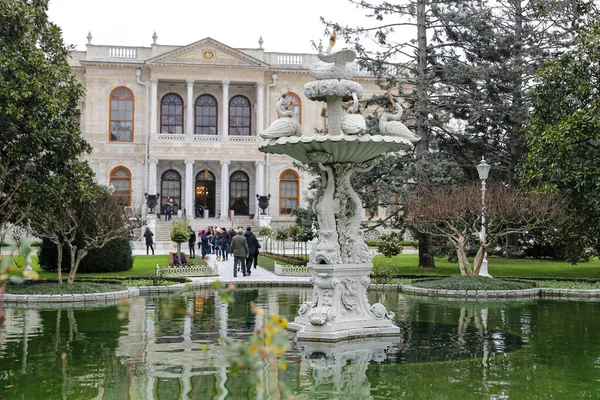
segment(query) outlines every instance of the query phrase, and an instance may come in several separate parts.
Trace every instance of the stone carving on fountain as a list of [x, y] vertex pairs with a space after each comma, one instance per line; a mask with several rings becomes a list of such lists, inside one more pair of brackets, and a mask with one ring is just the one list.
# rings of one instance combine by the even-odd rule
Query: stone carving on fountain
[[[374, 253], [368, 249], [360, 227], [364, 212], [360, 198], [351, 185], [352, 174], [370, 171], [384, 153], [411, 149], [413, 141], [392, 132], [379, 135], [365, 134], [364, 119], [358, 112], [358, 103], [363, 94], [363, 88], [359, 83], [351, 80], [358, 70], [354, 61], [356, 56], [353, 50], [343, 50], [334, 54], [331, 50], [335, 42], [335, 33], [331, 39], [327, 55], [319, 55], [321, 62], [309, 69], [309, 73], [318, 80], [306, 84], [304, 88], [305, 94], [311, 101], [326, 101], [328, 113], [328, 132], [324, 134], [304, 135], [298, 134], [298, 130], [286, 128], [275, 134], [276, 121], [261, 135], [265, 140], [260, 147], [261, 152], [276, 154], [285, 154], [309, 166], [320, 179], [312, 207], [317, 217], [319, 228], [317, 244], [313, 246], [309, 258], [309, 266], [312, 272], [313, 298], [301, 306], [294, 322], [289, 324], [289, 329], [298, 331], [297, 337], [304, 340], [316, 340], [335, 341], [354, 337], [396, 335], [400, 329], [391, 323], [394, 315], [379, 303], [370, 305], [367, 296]], [[395, 122], [395, 116], [388, 114], [385, 123]], [[347, 113], [342, 110], [345, 101], [349, 109]], [[284, 96], [276, 107], [280, 110]]]

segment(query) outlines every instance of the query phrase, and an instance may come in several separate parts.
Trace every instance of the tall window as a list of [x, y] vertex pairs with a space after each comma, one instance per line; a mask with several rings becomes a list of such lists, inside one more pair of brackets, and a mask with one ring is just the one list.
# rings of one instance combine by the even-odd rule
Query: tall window
[[162, 174], [161, 181], [161, 201], [160, 208], [164, 213], [164, 207], [167, 201], [167, 195], [173, 200], [174, 209], [172, 214], [176, 214], [181, 205], [181, 175], [177, 171], [173, 170], [167, 170]]
[[212, 95], [205, 94], [198, 97], [195, 106], [195, 134], [206, 135], [217, 135], [218, 132], [217, 127], [217, 101]]
[[230, 178], [230, 198], [229, 209], [233, 210], [236, 215], [249, 215], [249, 177], [244, 171], [235, 171]]
[[294, 207], [299, 207], [299, 176], [294, 170], [285, 170], [280, 176], [280, 188], [279, 192], [280, 198], [280, 215], [290, 215]]
[[183, 101], [181, 97], [174, 93], [169, 93], [164, 96], [161, 102], [161, 133], [166, 133], [183, 134]]
[[251, 110], [250, 102], [246, 97], [239, 95], [232, 98], [229, 103], [229, 135], [240, 136], [250, 136], [251, 126], [250, 108]]
[[118, 87], [112, 91], [110, 98], [110, 141], [133, 141], [133, 129], [134, 125], [133, 121], [134, 99], [133, 94], [128, 88], [122, 87]]
[[119, 204], [123, 206], [131, 206], [131, 174], [129, 170], [123, 167], [118, 167], [113, 169], [110, 175], [110, 184], [114, 189], [112, 196], [116, 197]]
[[286, 105], [287, 107], [287, 111], [293, 111], [295, 119], [300, 123], [302, 123], [302, 118], [301, 101], [300, 97], [296, 94], [292, 92], [286, 92], [287, 96], [285, 100], [280, 107], [282, 112], [286, 112]]

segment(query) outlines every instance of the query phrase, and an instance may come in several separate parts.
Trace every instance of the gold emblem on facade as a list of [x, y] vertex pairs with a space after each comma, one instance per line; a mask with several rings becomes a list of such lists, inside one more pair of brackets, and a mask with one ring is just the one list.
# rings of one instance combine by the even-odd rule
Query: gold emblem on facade
[[215, 60], [216, 56], [215, 52], [216, 51], [208, 49], [210, 50], [203, 50], [202, 53], [202, 59], [207, 62], [211, 62]]

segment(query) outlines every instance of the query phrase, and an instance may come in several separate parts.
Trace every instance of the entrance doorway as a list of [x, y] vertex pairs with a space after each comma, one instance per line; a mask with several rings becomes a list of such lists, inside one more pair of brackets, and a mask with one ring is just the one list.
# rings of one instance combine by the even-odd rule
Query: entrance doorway
[[[201, 206], [203, 210], [208, 209], [210, 217], [214, 217], [216, 209], [215, 200], [215, 189], [216, 187], [214, 174], [207, 170], [203, 170], [198, 173], [196, 177], [195, 188], [195, 204], [194, 206], [195, 212], [194, 216], [198, 214], [198, 210], [197, 206]], [[201, 217], [204, 213], [200, 213]]]

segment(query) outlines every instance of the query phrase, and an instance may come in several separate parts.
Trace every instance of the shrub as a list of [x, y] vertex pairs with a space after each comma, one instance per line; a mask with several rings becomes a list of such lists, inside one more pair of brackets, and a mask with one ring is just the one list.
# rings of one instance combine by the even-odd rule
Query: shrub
[[403, 249], [402, 244], [402, 240], [399, 236], [394, 233], [389, 234], [384, 234], [380, 236], [377, 241], [377, 246], [378, 252], [388, 258], [392, 257], [401, 253]]
[[[108, 243], [103, 247], [99, 249], [93, 249], [82, 260], [79, 266], [78, 272], [85, 273], [92, 273], [115, 272], [129, 270], [133, 267], [133, 259], [128, 238], [119, 238]], [[57, 272], [57, 250], [56, 245], [44, 238], [40, 247], [38, 254], [38, 261], [42, 270], [49, 272]], [[68, 272], [70, 268], [70, 256], [68, 247], [63, 246], [62, 269], [63, 272]], [[75, 244], [79, 246], [82, 245], [76, 240]]]
[[533, 288], [530, 283], [522, 281], [510, 281], [478, 276], [453, 276], [440, 279], [431, 280], [413, 281], [413, 286], [425, 288], [436, 289], [461, 290], [519, 290]]

